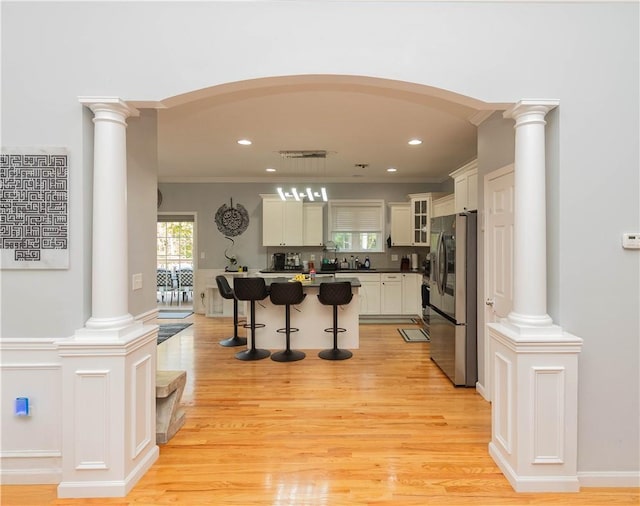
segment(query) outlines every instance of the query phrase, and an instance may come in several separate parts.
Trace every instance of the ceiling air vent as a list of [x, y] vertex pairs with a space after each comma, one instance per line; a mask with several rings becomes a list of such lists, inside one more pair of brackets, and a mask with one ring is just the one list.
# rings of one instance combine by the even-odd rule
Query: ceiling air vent
[[327, 150], [287, 150], [285, 151], [279, 151], [280, 156], [285, 159], [326, 159], [327, 155]]

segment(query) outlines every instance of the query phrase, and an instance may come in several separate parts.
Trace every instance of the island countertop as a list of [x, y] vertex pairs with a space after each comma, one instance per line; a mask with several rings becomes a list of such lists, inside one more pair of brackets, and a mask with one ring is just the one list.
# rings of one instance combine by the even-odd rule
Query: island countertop
[[[316, 271], [317, 275], [347, 274], [351, 274], [355, 276], [359, 274], [380, 274], [391, 273], [414, 274], [423, 274], [424, 270], [402, 270], [398, 268], [373, 268], [371, 269], [339, 269], [334, 271], [330, 270], [326, 271], [320, 270]], [[280, 274], [285, 275], [306, 274], [310, 271], [301, 269], [291, 270], [285, 270], [263, 269], [258, 272], [264, 274]]]
[[[301, 282], [303, 286], [303, 288], [308, 287], [312, 287], [316, 288], [320, 286], [320, 284], [325, 283], [345, 282], [347, 281], [351, 283], [352, 287], [360, 287], [361, 283], [359, 279], [355, 277], [344, 278], [322, 277], [318, 277], [313, 280]], [[268, 286], [275, 282], [293, 282], [292, 278], [282, 277], [275, 277], [271, 278], [265, 278], [265, 282]]]

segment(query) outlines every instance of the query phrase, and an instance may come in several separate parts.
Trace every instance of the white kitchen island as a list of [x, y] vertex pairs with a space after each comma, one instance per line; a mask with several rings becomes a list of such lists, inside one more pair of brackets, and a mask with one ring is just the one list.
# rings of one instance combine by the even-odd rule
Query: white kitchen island
[[[308, 350], [321, 350], [333, 347], [333, 334], [323, 330], [329, 328], [333, 326], [333, 308], [320, 303], [318, 296], [320, 283], [350, 281], [352, 285], [353, 298], [349, 304], [338, 307], [338, 326], [347, 330], [338, 334], [338, 348], [351, 350], [359, 348], [359, 295], [360, 281], [356, 278], [344, 278], [337, 280], [330, 278], [318, 278], [312, 282], [303, 283], [303, 290], [306, 296], [302, 303], [291, 307], [291, 327], [299, 328], [299, 332], [291, 332], [291, 349]], [[285, 349], [285, 334], [276, 332], [277, 329], [285, 327], [285, 306], [273, 305], [268, 298], [256, 302], [255, 316], [256, 322], [266, 326], [256, 329], [256, 347], [273, 351]], [[267, 287], [270, 283], [279, 282], [289, 282], [287, 278], [266, 278]], [[245, 301], [245, 313], [250, 321], [250, 308], [249, 303]], [[248, 347], [251, 347], [251, 330], [247, 329]]]

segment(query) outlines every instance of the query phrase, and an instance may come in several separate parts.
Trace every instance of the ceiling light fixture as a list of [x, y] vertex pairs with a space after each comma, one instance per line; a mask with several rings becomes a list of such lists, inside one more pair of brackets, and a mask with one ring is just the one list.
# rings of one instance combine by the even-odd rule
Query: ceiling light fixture
[[322, 199], [322, 201], [327, 202], [328, 200], [328, 196], [325, 188], [323, 187], [318, 191], [314, 191], [308, 186], [305, 191], [299, 191], [293, 186], [290, 191], [284, 191], [282, 187], [278, 187], [277, 190], [278, 194], [283, 201], [290, 200], [303, 201], [306, 199], [311, 202], [315, 201], [317, 199]]
[[253, 142], [248, 139], [239, 139], [237, 142], [238, 144], [246, 146], [253, 144], [251, 143]]
[[422, 140], [415, 138], [408, 141], [409, 146], [410, 145], [418, 145], [422, 144]]
[[388, 169], [387, 167], [387, 172], [388, 172], [392, 173], [397, 171], [397, 169], [393, 167], [389, 167]]
[[276, 169], [274, 168], [270, 168], [272, 167], [264, 169], [267, 171], [265, 172], [276, 172]]

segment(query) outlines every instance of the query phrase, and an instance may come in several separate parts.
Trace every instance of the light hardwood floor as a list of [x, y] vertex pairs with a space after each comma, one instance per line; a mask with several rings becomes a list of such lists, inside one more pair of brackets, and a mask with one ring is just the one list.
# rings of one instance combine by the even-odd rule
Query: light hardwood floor
[[56, 499], [56, 486], [2, 486], [2, 505], [279, 505], [464, 505], [489, 506], [506, 504], [585, 505], [640, 504], [639, 489], [587, 489], [575, 494], [516, 494], [488, 455], [487, 446], [490, 439], [490, 406], [474, 389], [454, 388], [429, 358], [428, 343], [404, 343], [396, 329], [413, 325], [361, 325], [361, 347], [349, 361], [335, 362], [320, 360], [313, 351], [301, 362], [277, 363], [268, 359], [257, 362], [241, 362], [232, 357], [238, 348], [222, 348], [217, 342], [232, 334], [230, 318], [209, 318], [195, 315], [186, 320], [195, 324], [157, 347], [159, 369], [185, 369], [189, 377], [183, 400], [186, 411], [186, 424], [169, 443], [160, 447], [160, 459], [125, 498], [79, 499]]

